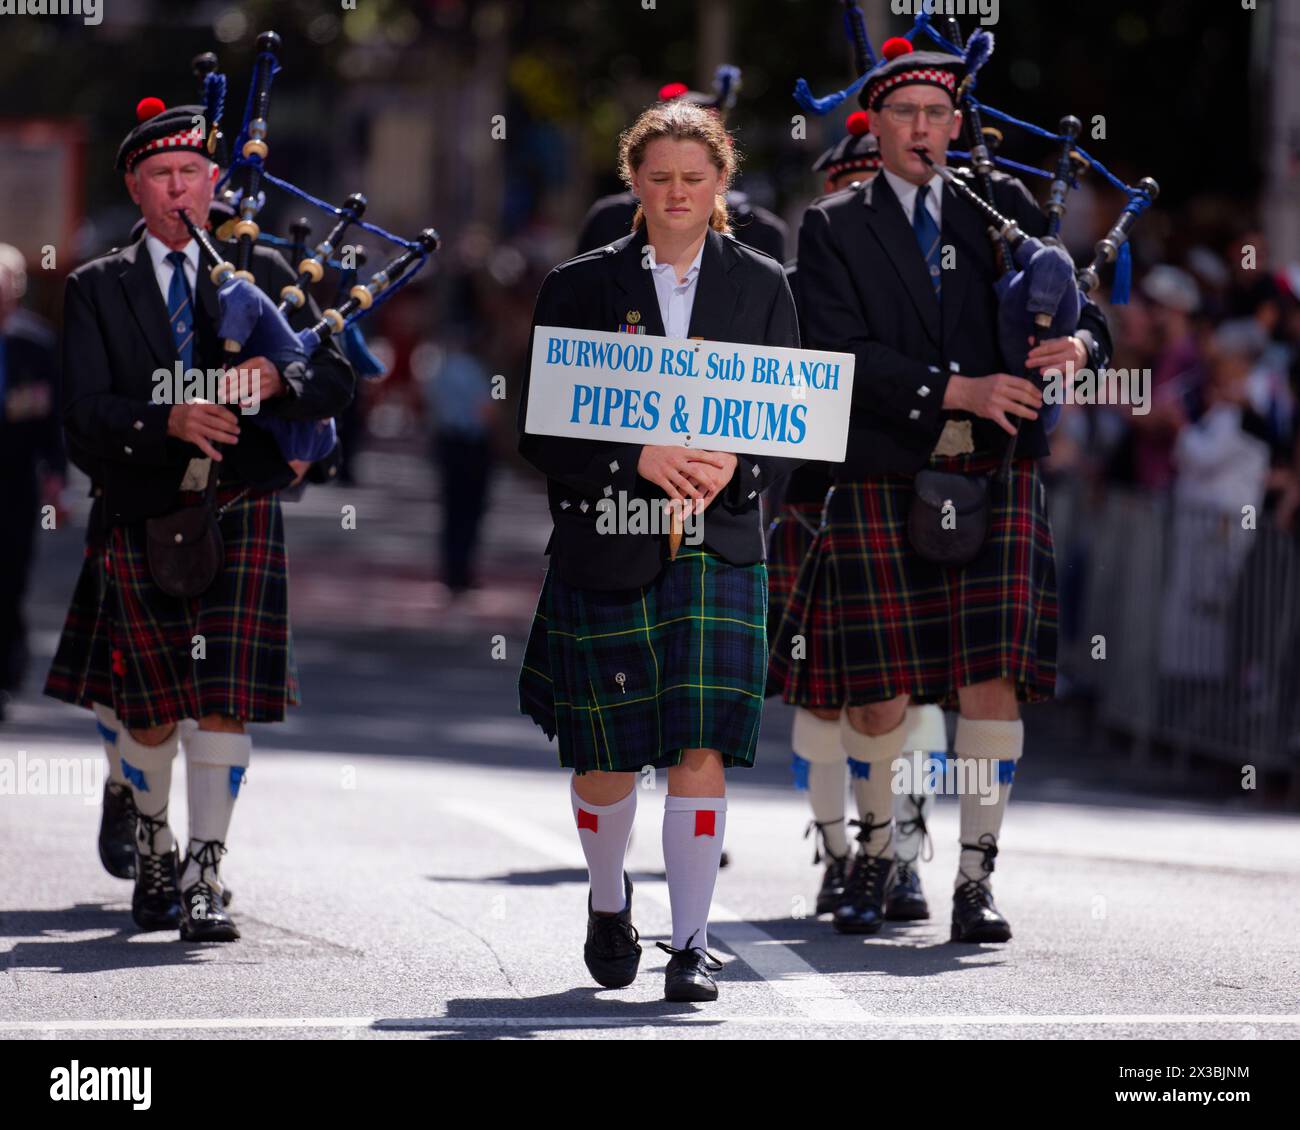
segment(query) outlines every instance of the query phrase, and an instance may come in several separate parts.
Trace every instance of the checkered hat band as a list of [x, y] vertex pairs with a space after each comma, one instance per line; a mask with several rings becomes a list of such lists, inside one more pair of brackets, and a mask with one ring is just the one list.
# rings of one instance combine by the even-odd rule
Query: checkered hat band
[[928, 83], [941, 86], [955, 96], [956, 86], [956, 76], [952, 73], [941, 69], [923, 68], [914, 70], [905, 71], [881, 80], [874, 90], [872, 97], [873, 102], [889, 90], [906, 83]]
[[828, 178], [836, 176], [845, 171], [858, 170], [870, 171], [879, 169], [881, 165], [881, 159], [877, 156], [856, 158], [831, 165], [825, 170], [825, 174]]
[[127, 168], [132, 168], [143, 156], [154, 152], [180, 148], [187, 150], [197, 148], [206, 152], [206, 138], [202, 131], [195, 129], [173, 134], [151, 141], [131, 152], [126, 161]]

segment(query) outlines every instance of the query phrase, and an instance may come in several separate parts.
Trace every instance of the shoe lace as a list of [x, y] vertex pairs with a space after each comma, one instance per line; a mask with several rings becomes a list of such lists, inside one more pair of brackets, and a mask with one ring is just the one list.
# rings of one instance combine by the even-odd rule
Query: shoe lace
[[890, 826], [891, 820], [887, 819], [882, 823], [874, 823], [875, 813], [869, 812], [860, 820], [849, 820], [847, 825], [858, 829], [855, 839], [860, 845], [865, 846], [868, 842], [873, 831]]
[[595, 940], [600, 947], [608, 949], [617, 947], [624, 943], [634, 946], [639, 943], [639, 932], [631, 922], [617, 914], [595, 914]]
[[[214, 892], [219, 882], [218, 871], [221, 858], [228, 852], [224, 842], [215, 840], [205, 841], [191, 840], [188, 861], [198, 862], [200, 869], [200, 877], [197, 882]], [[194, 850], [194, 844], [198, 844], [198, 851]]]
[[832, 821], [820, 822], [815, 820], [810, 821], [802, 838], [807, 839], [816, 828], [817, 835], [814, 845], [814, 851], [813, 864], [821, 863], [824, 858], [842, 863], [848, 856], [837, 856], [829, 849], [824, 829], [835, 824], [844, 823], [844, 817]]
[[856, 838], [861, 847], [849, 871], [845, 886], [845, 899], [850, 902], [856, 901], [870, 891], [887, 872], [892, 861], [881, 855], [871, 855], [867, 853], [866, 846], [872, 831], [889, 826], [889, 821], [873, 824], [874, 814], [869, 812], [862, 821], [849, 821], [851, 825], [860, 828]]
[[155, 839], [158, 833], [167, 827], [167, 809], [165, 805], [157, 815], [150, 815], [137, 811], [136, 840], [140, 855], [144, 858], [156, 857], [160, 854], [155, 845]]
[[657, 947], [672, 956], [698, 954], [696, 959], [710, 972], [715, 972], [721, 970], [723, 966], [721, 960], [706, 950], [693, 944], [698, 934], [698, 930], [689, 937], [685, 946], [680, 948], [674, 948], [669, 944], [661, 941], [656, 943]]
[[174, 878], [170, 865], [171, 855], [137, 855], [137, 862], [140, 882], [146, 892], [151, 895], [163, 895], [171, 891], [174, 884]]
[[[921, 837], [921, 850], [919, 858], [924, 862], [930, 862], [933, 857], [933, 840], [929, 832], [923, 810], [924, 798], [922, 798], [922, 805], [918, 805], [916, 797], [909, 795], [905, 799], [916, 815], [898, 821], [897, 833], [900, 838], [909, 837], [919, 832]], [[915, 858], [906, 862], [909, 864], [915, 862]]]
[[954, 898], [972, 908], [991, 905], [992, 897], [987, 878], [995, 869], [994, 861], [998, 853], [996, 838], [992, 833], [984, 833], [976, 844], [960, 843], [961, 849], [982, 853], [980, 864], [983, 874], [977, 878], [968, 878], [954, 891]]
[[855, 902], [873, 890], [887, 870], [892, 861], [882, 856], [873, 856], [861, 851], [856, 857], [848, 873], [845, 885], [845, 900], [850, 903]]

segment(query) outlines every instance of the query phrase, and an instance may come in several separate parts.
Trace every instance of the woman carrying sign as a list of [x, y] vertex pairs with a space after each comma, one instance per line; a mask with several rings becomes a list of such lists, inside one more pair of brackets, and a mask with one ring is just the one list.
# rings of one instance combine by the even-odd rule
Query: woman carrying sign
[[[593, 977], [605, 987], [626, 987], [636, 976], [641, 950], [631, 919], [632, 885], [623, 867], [636, 804], [635, 773], [648, 766], [668, 770], [662, 837], [673, 925], [665, 992], [666, 1000], [716, 1000], [717, 960], [707, 953], [707, 920], [725, 832], [725, 767], [753, 765], [765, 682], [767, 583], [759, 502], [761, 491], [795, 465], [791, 461], [693, 449], [525, 433], [527, 382], [519, 411], [521, 454], [546, 475], [554, 531], [547, 550], [551, 557], [520, 674], [520, 708], [558, 741], [561, 764], [573, 770], [570, 799], [591, 878], [585, 961]], [[620, 139], [620, 170], [640, 202], [632, 235], [561, 264], [544, 280], [532, 325], [798, 348], [794, 304], [780, 264], [730, 238], [724, 196], [737, 164], [730, 137], [714, 113], [672, 101], [649, 108]], [[637, 500], [658, 508], [669, 502], [688, 506], [686, 543], [672, 556], [665, 522], [648, 532], [616, 518]], [[675, 377], [647, 375], [671, 405]]]

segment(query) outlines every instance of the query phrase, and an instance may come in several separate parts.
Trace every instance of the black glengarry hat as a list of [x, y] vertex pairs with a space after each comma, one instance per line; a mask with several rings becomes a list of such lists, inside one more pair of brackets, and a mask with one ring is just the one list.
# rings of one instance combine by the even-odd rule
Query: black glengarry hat
[[865, 109], [878, 109], [888, 94], [902, 86], [916, 84], [931, 85], [947, 91], [956, 102], [958, 89], [966, 72], [966, 62], [962, 57], [943, 52], [914, 50], [910, 42], [901, 36], [886, 41], [882, 48], [882, 54], [887, 61], [879, 65], [859, 93], [859, 103]]
[[126, 135], [119, 148], [115, 165], [119, 172], [130, 172], [142, 160], [157, 153], [188, 151], [195, 152], [211, 158], [206, 129], [207, 123], [205, 107], [197, 104], [166, 107], [160, 99], [146, 96], [136, 107], [137, 125]]

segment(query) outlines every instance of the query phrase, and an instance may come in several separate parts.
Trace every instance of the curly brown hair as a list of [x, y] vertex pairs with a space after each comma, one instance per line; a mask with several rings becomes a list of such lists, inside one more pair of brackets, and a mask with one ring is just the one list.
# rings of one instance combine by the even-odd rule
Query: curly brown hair
[[[628, 188], [632, 190], [632, 173], [641, 167], [649, 143], [660, 138], [697, 141], [705, 146], [712, 162], [721, 175], [720, 187], [710, 219], [710, 227], [723, 234], [730, 234], [731, 230], [725, 196], [735, 174], [739, 159], [732, 139], [717, 114], [691, 103], [676, 100], [657, 104], [644, 111], [632, 126], [619, 137], [619, 174]], [[631, 230], [636, 231], [644, 222], [644, 209], [638, 203]]]

